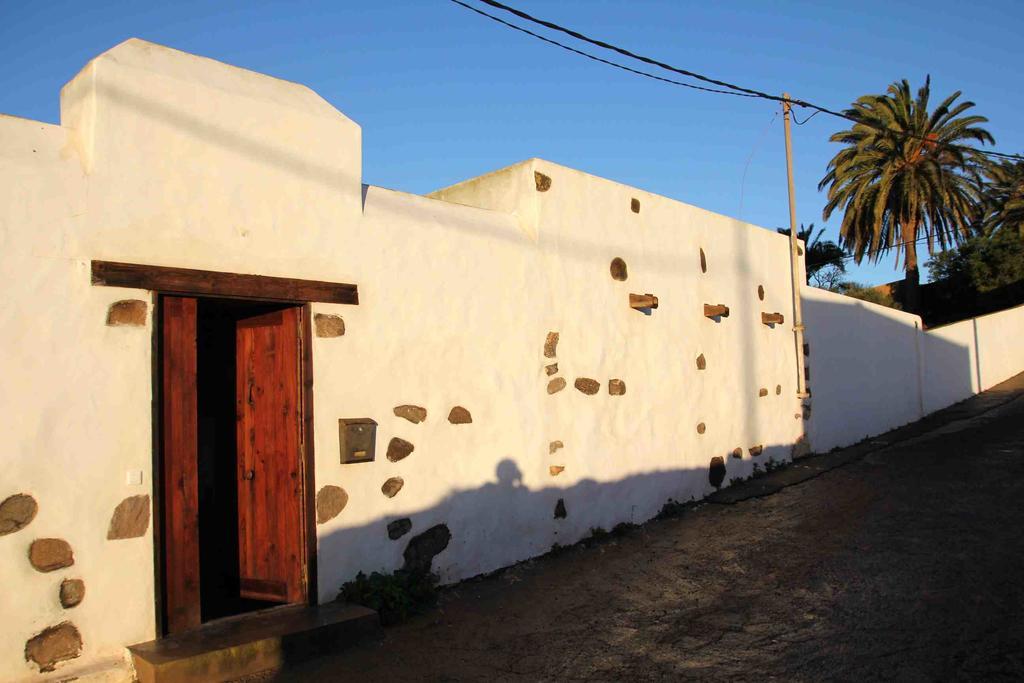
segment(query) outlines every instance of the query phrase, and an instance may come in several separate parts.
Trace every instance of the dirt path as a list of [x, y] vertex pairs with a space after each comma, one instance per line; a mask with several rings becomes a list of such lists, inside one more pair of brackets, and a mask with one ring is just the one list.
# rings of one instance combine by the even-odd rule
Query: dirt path
[[304, 664], [277, 680], [622, 680], [774, 678], [807, 680], [898, 678], [904, 680], [1023, 678], [1024, 674], [1024, 392], [1024, 375], [1002, 388], [1015, 398], [993, 409], [991, 395], [933, 420], [908, 441], [879, 449], [809, 480], [757, 499], [702, 506], [587, 547], [576, 547], [446, 591], [437, 610], [385, 632], [384, 640]]

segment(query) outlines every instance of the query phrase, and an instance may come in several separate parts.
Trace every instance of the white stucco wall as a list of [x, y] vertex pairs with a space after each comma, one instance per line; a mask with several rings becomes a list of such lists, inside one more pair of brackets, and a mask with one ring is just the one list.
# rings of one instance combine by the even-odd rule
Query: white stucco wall
[[[409, 539], [436, 524], [447, 524], [453, 540], [433, 563], [445, 583], [486, 572], [578, 540], [595, 528], [648, 520], [669, 500], [684, 501], [708, 495], [711, 458], [725, 458], [725, 482], [750, 475], [756, 463], [787, 459], [807, 424], [816, 451], [855, 440], [918, 417], [923, 402], [916, 366], [962, 346], [962, 329], [950, 329], [921, 343], [914, 317], [810, 289], [804, 294], [811, 369], [812, 419], [805, 423], [797, 396], [787, 238], [771, 231], [534, 158], [424, 197], [361, 185], [361, 129], [307, 88], [133, 39], [94, 59], [63, 91], [60, 127], [0, 116], [0, 271], [7, 287], [0, 311], [5, 466], [0, 469], [0, 499], [24, 491], [39, 501], [39, 515], [27, 528], [0, 537], [0, 584], [17, 587], [0, 595], [0, 681], [39, 678], [24, 658], [25, 641], [46, 627], [70, 619], [83, 635], [84, 653], [52, 674], [64, 678], [124, 661], [124, 646], [155, 637], [152, 521], [143, 537], [108, 542], [106, 532], [113, 508], [127, 496], [152, 493], [152, 292], [92, 286], [91, 259], [357, 283], [359, 306], [314, 304], [313, 312], [343, 315], [347, 334], [313, 341], [316, 486], [341, 485], [350, 497], [342, 514], [317, 527], [319, 599], [330, 600], [357, 571], [396, 570]], [[1010, 345], [1024, 316], [1018, 313], [978, 323], [992, 352], [980, 355], [985, 382], [1021, 369]], [[339, 464], [338, 418], [371, 417], [378, 422], [376, 463]], [[46, 575], [31, 568], [25, 556], [32, 539], [64, 537], [75, 551], [75, 565]], [[121, 298], [150, 302], [143, 327], [105, 326], [108, 306]], [[84, 579], [86, 600], [68, 611], [56, 599], [61, 578]], [[396, 464], [383, 457], [393, 436], [413, 442], [415, 452]], [[628, 307], [629, 293], [657, 295], [660, 306], [648, 316]], [[402, 403], [426, 407], [428, 420], [414, 425], [392, 413]], [[413, 531], [395, 542], [386, 535], [388, 521], [410, 519]], [[452, 426], [445, 417], [456, 404], [471, 411], [473, 423]], [[703, 316], [703, 304], [728, 304], [731, 316], [716, 322]], [[600, 382], [600, 393], [589, 397], [572, 387], [580, 376]], [[628, 280], [613, 281], [608, 267], [615, 256], [627, 262]], [[394, 499], [381, 494], [381, 484], [394, 475], [406, 482]], [[542, 355], [547, 333], [560, 333], [556, 359]], [[780, 312], [787, 322], [771, 329], [760, 322], [761, 312]], [[612, 378], [626, 382], [625, 396], [609, 395]], [[936, 372], [934, 382], [951, 395], [961, 394]], [[566, 389], [548, 394], [551, 378], [565, 378]], [[546, 192], [535, 185], [537, 171], [552, 179]], [[553, 518], [557, 500], [565, 503], [567, 518]]]

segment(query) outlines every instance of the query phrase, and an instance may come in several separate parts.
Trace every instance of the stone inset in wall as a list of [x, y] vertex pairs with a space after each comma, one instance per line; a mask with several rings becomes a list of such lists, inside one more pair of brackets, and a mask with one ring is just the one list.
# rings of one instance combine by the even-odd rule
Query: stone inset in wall
[[554, 363], [545, 366], [545, 371], [548, 376], [555, 375], [558, 371], [558, 363]]
[[59, 600], [63, 608], [68, 609], [74, 608], [82, 602], [85, 596], [85, 585], [83, 580], [79, 579], [66, 579], [61, 582], [59, 590]]
[[397, 462], [409, 456], [413, 451], [415, 447], [412, 443], [398, 437], [395, 437], [390, 440], [386, 455], [387, 460], [391, 462]]
[[74, 558], [72, 549], [66, 540], [55, 538], [42, 538], [32, 542], [29, 549], [29, 561], [33, 568], [40, 572], [50, 572], [70, 566], [74, 564]]
[[775, 390], [776, 395], [781, 395], [782, 389], [780, 384], [777, 384]]
[[639, 199], [635, 198], [631, 198], [630, 208], [633, 213], [640, 213], [640, 203]]
[[345, 324], [343, 318], [338, 315], [318, 313], [314, 315], [314, 324], [317, 337], [326, 338], [342, 337], [345, 333]]
[[769, 394], [767, 388], [762, 388], [759, 389], [758, 397], [765, 397]]
[[577, 390], [587, 395], [593, 395], [598, 393], [601, 387], [600, 383], [593, 379], [589, 378], [576, 378], [574, 385]]
[[554, 454], [558, 450], [564, 447], [563, 442], [559, 440], [555, 440], [550, 442], [549, 447], [549, 454]]
[[396, 416], [407, 420], [415, 424], [422, 422], [427, 418], [427, 410], [421, 406], [411, 405], [401, 405], [394, 407], [393, 411]]
[[403, 536], [410, 531], [412, 527], [412, 523], [410, 518], [400, 518], [388, 523], [387, 526], [387, 531], [388, 535], [391, 540], [396, 540]]
[[388, 498], [393, 498], [401, 490], [404, 485], [404, 480], [399, 477], [391, 477], [382, 485], [381, 490], [383, 494]]
[[562, 390], [566, 387], [566, 380], [561, 377], [557, 377], [551, 380], [550, 380], [547, 386], [547, 393], [552, 394], [556, 393]]
[[706, 370], [706, 360], [704, 355], [700, 354], [696, 359], [696, 365], [698, 370]]
[[39, 668], [40, 672], [52, 672], [58, 663], [79, 657], [82, 649], [82, 640], [78, 629], [70, 622], [64, 622], [45, 629], [27, 641], [25, 648], [25, 657], [26, 661], [35, 663]]
[[706, 426], [705, 423], [701, 422], [697, 424], [696, 430], [698, 434], [704, 434], [706, 430]]
[[0, 536], [10, 534], [20, 530], [32, 522], [38, 512], [38, 504], [30, 494], [14, 494], [5, 499], [0, 505]]
[[468, 424], [473, 422], [470, 412], [462, 406], [456, 406], [451, 409], [447, 420], [452, 424]]
[[707, 262], [704, 250], [701, 247], [699, 250], [699, 258], [700, 268], [702, 273], [707, 273]]
[[763, 452], [763, 445], [756, 445], [749, 448], [749, 452], [751, 456], [760, 456]]
[[549, 467], [549, 474], [552, 476], [556, 476], [564, 471], [565, 467], [560, 465], [553, 465]]
[[626, 386], [624, 381], [620, 379], [609, 379], [609, 394], [615, 396], [625, 395], [626, 391]]
[[567, 510], [564, 501], [565, 500], [561, 498], [557, 500], [556, 505], [554, 511], [554, 519], [565, 519], [567, 516]]
[[726, 471], [725, 463], [723, 458], [719, 456], [716, 456], [711, 459], [709, 467], [709, 481], [712, 486], [716, 488], [720, 488], [725, 479]]
[[112, 303], [108, 310], [106, 321], [107, 326], [144, 326], [146, 322], [147, 308], [146, 302], [141, 300], [122, 300]]
[[447, 548], [451, 538], [451, 534], [446, 524], [438, 524], [428, 529], [410, 540], [403, 554], [404, 562], [402, 567], [404, 571], [417, 573], [431, 571], [433, 558]]
[[545, 192], [549, 190], [553, 180], [548, 176], [535, 170], [534, 175], [536, 191], [541, 192]]
[[347, 492], [340, 487], [333, 485], [325, 485], [318, 491], [315, 502], [317, 519], [317, 524], [322, 524], [338, 516], [345, 508], [349, 499]]
[[743, 448], [737, 447], [732, 451], [731, 456], [736, 459], [742, 459], [743, 455]]
[[107, 540], [120, 540], [140, 537], [144, 535], [148, 529], [150, 518], [150, 500], [149, 495], [143, 494], [126, 498], [117, 505], [110, 520], [107, 533]]
[[547, 335], [544, 346], [544, 356], [547, 358], [555, 358], [557, 353], [557, 347], [559, 340], [559, 332], [549, 332]]
[[763, 301], [765, 296], [765, 291], [763, 285], [758, 285], [757, 293], [758, 295], [759, 300]]
[[625, 262], [621, 257], [616, 257], [611, 261], [610, 268], [610, 272], [613, 279], [617, 281], [626, 281], [628, 277], [628, 270]]

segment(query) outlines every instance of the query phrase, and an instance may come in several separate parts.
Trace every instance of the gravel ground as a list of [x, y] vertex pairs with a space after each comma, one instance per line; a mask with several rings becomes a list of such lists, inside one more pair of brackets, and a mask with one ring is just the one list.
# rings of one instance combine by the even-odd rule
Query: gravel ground
[[703, 505], [586, 546], [577, 546], [444, 591], [437, 609], [386, 631], [382, 641], [365, 643], [275, 675], [275, 680], [388, 680], [497, 680], [856, 679], [1024, 679], [1024, 375], [1005, 385], [999, 401], [983, 397], [902, 436], [902, 442], [838, 459], [835, 468], [758, 498]]

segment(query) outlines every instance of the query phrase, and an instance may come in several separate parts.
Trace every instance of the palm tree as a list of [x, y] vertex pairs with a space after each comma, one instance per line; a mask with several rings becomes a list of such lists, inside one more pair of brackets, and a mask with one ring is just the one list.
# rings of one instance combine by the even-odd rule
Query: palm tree
[[998, 163], [992, 163], [987, 171], [988, 181], [985, 192], [985, 213], [982, 224], [985, 233], [990, 234], [1003, 228], [1016, 229], [1022, 238], [1024, 235], [1024, 162], [1006, 160]]
[[[816, 286], [831, 290], [836, 286], [841, 278], [845, 273], [845, 254], [842, 248], [831, 240], [820, 240], [826, 228], [819, 229], [816, 234], [813, 222], [808, 227], [801, 224], [797, 232], [797, 238], [805, 243], [806, 247], [805, 267], [807, 283], [814, 282]], [[790, 228], [777, 228], [778, 233], [786, 236], [790, 234]]]
[[904, 307], [917, 312], [919, 275], [916, 243], [923, 232], [929, 253], [958, 244], [968, 235], [978, 213], [984, 157], [976, 148], [964, 146], [964, 142], [995, 143], [989, 132], [977, 126], [988, 119], [976, 115], [960, 116], [975, 105], [968, 100], [955, 104], [961, 93], [957, 90], [929, 113], [930, 76], [914, 98], [907, 80], [891, 84], [884, 95], [863, 95], [844, 114], [854, 122], [853, 128], [833, 134], [829, 140], [846, 145], [829, 163], [827, 173], [819, 184], [819, 191], [828, 187], [828, 201], [822, 214], [826, 221], [837, 208], [844, 211], [840, 232], [841, 244], [850, 251], [859, 264], [866, 254], [873, 263], [891, 250], [896, 250], [897, 264], [902, 253], [906, 271]]

